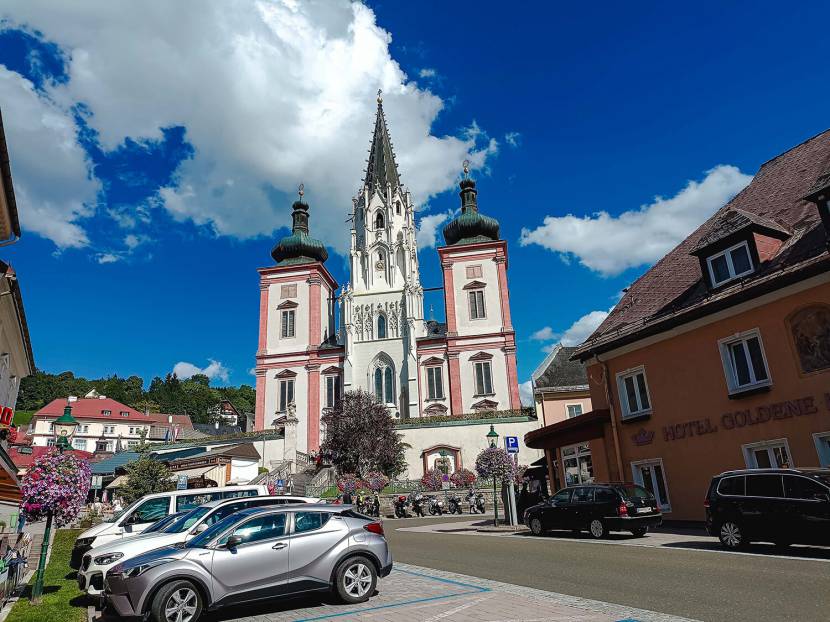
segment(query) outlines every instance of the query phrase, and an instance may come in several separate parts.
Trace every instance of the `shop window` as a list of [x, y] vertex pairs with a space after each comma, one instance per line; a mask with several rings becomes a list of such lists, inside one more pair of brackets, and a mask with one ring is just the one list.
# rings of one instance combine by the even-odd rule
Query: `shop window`
[[744, 455], [746, 466], [751, 469], [760, 468], [791, 468], [791, 463], [789, 447], [786, 439], [776, 439], [778, 440], [765, 441], [743, 445], [742, 448]]
[[625, 418], [638, 416], [647, 414], [651, 412], [651, 403], [644, 368], [640, 368], [621, 373], [617, 377], [620, 402], [622, 406], [622, 417]]
[[707, 262], [712, 286], [717, 287], [730, 281], [750, 273], [754, 271], [749, 249], [747, 242], [743, 241], [736, 245], [707, 258]]
[[823, 467], [830, 467], [830, 431], [826, 432], [816, 433], [813, 436], [819, 460], [819, 464]]
[[289, 310], [283, 310], [281, 313], [281, 338], [293, 338], [295, 335], [295, 311], [291, 309]]
[[292, 379], [288, 379], [279, 381], [279, 407], [278, 412], [283, 413], [287, 412], [288, 404], [294, 402], [294, 397], [295, 381]]
[[660, 506], [661, 510], [665, 513], [671, 512], [671, 507], [662, 459], [633, 462], [632, 467], [634, 482], [648, 490], [657, 500]]
[[474, 362], [474, 367], [476, 387], [476, 396], [493, 394], [492, 386], [491, 365], [489, 361]]
[[767, 363], [759, 331], [753, 330], [720, 341], [719, 345], [729, 392], [733, 394], [769, 385], [770, 381]]
[[429, 367], [427, 369], [428, 399], [444, 399], [442, 377], [442, 367]]
[[789, 324], [801, 371], [806, 374], [830, 369], [830, 307], [822, 305], [814, 305], [798, 311], [790, 317]]
[[583, 414], [583, 409], [581, 404], [570, 404], [566, 406], [567, 412], [567, 418], [573, 418]]
[[562, 448], [561, 452], [566, 486], [591, 483], [594, 481], [594, 477], [591, 452], [590, 448], [588, 444], [581, 444]]
[[486, 315], [484, 300], [484, 289], [476, 289], [468, 292], [469, 307], [470, 319], [484, 319]]

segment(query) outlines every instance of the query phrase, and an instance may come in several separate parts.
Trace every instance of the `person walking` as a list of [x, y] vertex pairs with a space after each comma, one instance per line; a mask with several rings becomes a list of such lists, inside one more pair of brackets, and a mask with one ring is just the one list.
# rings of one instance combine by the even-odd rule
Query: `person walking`
[[348, 490], [344, 490], [342, 497], [342, 501], [344, 505], [349, 505], [353, 504], [352, 496], [351, 494]]

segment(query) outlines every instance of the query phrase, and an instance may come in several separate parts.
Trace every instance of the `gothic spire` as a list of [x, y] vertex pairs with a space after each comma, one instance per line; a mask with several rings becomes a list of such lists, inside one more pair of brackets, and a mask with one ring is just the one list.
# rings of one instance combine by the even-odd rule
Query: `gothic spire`
[[376, 189], [384, 197], [387, 183], [391, 184], [393, 192], [401, 185], [396, 163], [382, 105], [382, 92], [378, 90], [376, 120], [364, 183], [368, 186], [369, 192], [374, 193]]
[[299, 199], [293, 203], [292, 222], [292, 234], [282, 239], [273, 249], [271, 255], [276, 262], [283, 265], [289, 265], [316, 262], [325, 262], [328, 257], [327, 251], [322, 242], [309, 236], [309, 206], [304, 200], [304, 185], [300, 184], [298, 191]]

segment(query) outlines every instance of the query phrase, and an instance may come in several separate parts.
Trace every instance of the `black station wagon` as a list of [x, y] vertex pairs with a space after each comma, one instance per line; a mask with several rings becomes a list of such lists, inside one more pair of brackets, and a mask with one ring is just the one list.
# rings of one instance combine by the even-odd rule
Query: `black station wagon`
[[524, 520], [535, 536], [550, 530], [569, 530], [576, 532], [587, 530], [593, 538], [604, 538], [609, 531], [629, 531], [638, 537], [644, 536], [650, 527], [658, 525], [662, 522], [662, 515], [657, 500], [649, 491], [638, 485], [626, 483], [596, 483], [569, 487], [561, 490], [544, 502], [531, 507], [525, 511]]
[[751, 469], [725, 472], [712, 478], [705, 500], [707, 530], [710, 535], [718, 537], [723, 546], [729, 549], [743, 548], [753, 541], [772, 542], [780, 546], [796, 543], [803, 544], [830, 545], [830, 470], [782, 469]]

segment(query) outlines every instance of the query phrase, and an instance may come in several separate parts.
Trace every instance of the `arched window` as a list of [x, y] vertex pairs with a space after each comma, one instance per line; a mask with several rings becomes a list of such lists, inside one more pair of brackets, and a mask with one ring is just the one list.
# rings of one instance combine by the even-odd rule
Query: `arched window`
[[385, 339], [387, 336], [387, 326], [386, 319], [384, 315], [379, 315], [378, 318], [377, 335], [378, 339]]
[[382, 212], [378, 211], [376, 216], [375, 223], [375, 229], [383, 229], [384, 227], [384, 217]]
[[399, 216], [401, 213], [401, 205], [400, 201], [396, 201], [396, 212]]
[[392, 370], [390, 367], [386, 367], [384, 376], [385, 382], [385, 391], [386, 403], [390, 404], [394, 403], [393, 379]]
[[383, 389], [383, 373], [381, 369], [377, 368], [374, 373], [375, 389], [375, 397], [378, 402], [383, 402], [383, 398], [384, 394]]

